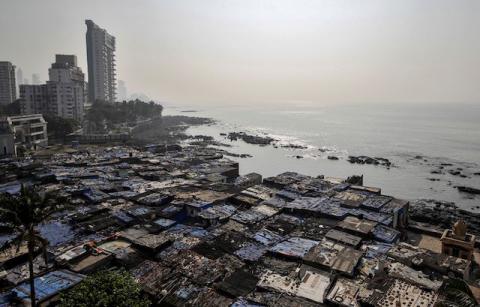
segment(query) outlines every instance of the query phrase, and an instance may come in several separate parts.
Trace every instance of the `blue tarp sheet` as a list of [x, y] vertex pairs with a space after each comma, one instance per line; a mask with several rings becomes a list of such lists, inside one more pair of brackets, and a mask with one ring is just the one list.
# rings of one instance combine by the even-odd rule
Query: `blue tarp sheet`
[[[61, 291], [71, 287], [80, 282], [85, 276], [71, 272], [67, 270], [61, 270], [59, 271], [53, 271], [39, 277], [36, 277], [34, 281], [35, 284], [36, 296], [37, 301], [41, 301], [56, 294]], [[28, 282], [24, 282], [16, 287], [11, 291], [15, 294], [21, 299], [29, 301], [30, 291], [30, 287]]]

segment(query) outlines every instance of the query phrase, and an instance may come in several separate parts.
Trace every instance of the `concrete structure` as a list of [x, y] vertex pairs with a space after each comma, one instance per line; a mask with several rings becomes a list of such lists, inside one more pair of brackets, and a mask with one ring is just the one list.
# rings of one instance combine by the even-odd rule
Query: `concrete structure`
[[49, 80], [47, 83], [49, 98], [49, 109], [55, 114], [60, 117], [74, 119], [79, 121], [83, 119], [84, 107], [87, 99], [86, 86], [84, 74], [81, 69], [77, 66], [77, 59], [75, 55], [56, 55], [56, 61], [49, 70]]
[[[19, 67], [17, 67], [16, 72], [16, 78], [17, 76], [16, 82], [18, 86], [18, 87], [22, 84], [24, 84], [23, 72], [21, 68]], [[18, 96], [20, 95], [19, 90], [18, 88]]]
[[35, 150], [39, 147], [44, 147], [48, 145], [47, 127], [47, 123], [41, 114], [33, 114], [31, 115], [11, 116], [6, 119], [9, 125], [13, 131], [15, 135], [15, 146], [22, 145]]
[[467, 226], [463, 220], [458, 220], [454, 225], [452, 229], [446, 229], [443, 234], [441, 238], [442, 248], [442, 254], [443, 254], [469, 260], [472, 260], [474, 250], [475, 242], [475, 236], [467, 233]]
[[22, 114], [35, 114], [37, 113], [55, 115], [60, 117], [74, 119], [79, 121], [82, 120], [87, 96], [86, 91], [86, 84], [84, 80], [84, 74], [78, 66], [76, 56], [72, 55], [56, 55], [56, 60], [49, 70], [49, 80], [46, 84], [38, 85], [20, 85], [21, 109]]
[[115, 57], [115, 37], [109, 34], [106, 30], [101, 28], [91, 20], [86, 20], [85, 22], [87, 26], [86, 39], [88, 67], [89, 101], [93, 102], [97, 100], [101, 100], [109, 102], [115, 102], [116, 96], [116, 80]]
[[120, 80], [118, 80], [118, 101], [123, 101], [127, 100], [127, 89], [124, 81]]
[[40, 78], [39, 74], [35, 73], [33, 73], [32, 76], [32, 84], [34, 85], [38, 85], [42, 82], [40, 82]]
[[24, 115], [41, 113], [44, 114], [50, 114], [50, 110], [48, 108], [48, 102], [49, 102], [47, 84], [39, 85], [31, 85], [23, 84], [19, 86], [20, 90], [20, 100], [21, 98], [20, 108], [21, 114], [26, 114]]
[[10, 62], [5, 61], [1, 61], [0, 64], [0, 105], [11, 104], [16, 98], [16, 89], [15, 70], [15, 66]]

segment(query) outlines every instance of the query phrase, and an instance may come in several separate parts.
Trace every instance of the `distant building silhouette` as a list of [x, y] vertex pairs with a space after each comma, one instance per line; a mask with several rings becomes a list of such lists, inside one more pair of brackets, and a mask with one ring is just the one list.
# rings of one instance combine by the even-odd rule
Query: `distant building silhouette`
[[127, 89], [123, 80], [118, 80], [118, 100], [121, 101], [127, 100]]
[[3, 105], [11, 103], [16, 99], [16, 87], [15, 70], [15, 66], [11, 62], [5, 61], [1, 61], [0, 64], [0, 105]]
[[24, 80], [23, 76], [23, 72], [21, 68], [19, 67], [17, 67], [16, 77], [18, 78], [16, 78], [17, 84], [17, 93], [18, 95], [16, 96], [19, 96], [19, 88], [20, 84], [23, 84]]
[[82, 120], [84, 112], [84, 107], [87, 98], [84, 74], [81, 69], [77, 66], [77, 59], [75, 55], [56, 55], [56, 61], [51, 66], [49, 70], [49, 80], [46, 84], [32, 85], [20, 85], [21, 109], [22, 114], [33, 114], [40, 113], [46, 115], [53, 115], [65, 118], [69, 118], [78, 120]]
[[40, 77], [39, 74], [35, 73], [33, 73], [32, 76], [32, 83], [33, 85], [37, 85], [41, 83], [40, 81]]
[[86, 40], [88, 67], [88, 91], [89, 101], [102, 100], [109, 102], [114, 102], [116, 98], [116, 79], [115, 56], [115, 37], [109, 34], [106, 30], [101, 28], [91, 20], [86, 20], [85, 22], [87, 26]]
[[19, 86], [20, 90], [20, 104], [21, 114], [25, 115], [34, 114], [47, 114], [54, 115], [49, 108], [49, 98], [47, 86], [46, 84], [36, 85], [22, 84]]

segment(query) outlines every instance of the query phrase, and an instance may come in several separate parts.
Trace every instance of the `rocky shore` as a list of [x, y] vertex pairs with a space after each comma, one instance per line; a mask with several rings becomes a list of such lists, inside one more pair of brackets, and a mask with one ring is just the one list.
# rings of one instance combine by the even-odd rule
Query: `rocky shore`
[[430, 167], [430, 174], [435, 175], [445, 175], [460, 178], [474, 178], [480, 175], [480, 171], [479, 166], [472, 163], [465, 163], [448, 159], [436, 157], [428, 157], [420, 155], [414, 155], [416, 156], [407, 157], [407, 162], [424, 166]]
[[453, 193], [459, 193], [459, 199], [453, 200], [459, 203], [465, 199], [473, 211], [480, 210], [472, 201], [478, 199], [480, 191], [478, 180], [480, 173], [480, 169], [478, 165], [470, 163], [465, 163], [445, 158], [413, 154], [405, 154], [396, 156], [395, 162], [385, 157], [362, 155], [350, 155], [335, 148], [325, 146], [318, 148], [304, 144], [300, 141], [283, 138], [259, 132], [241, 131], [220, 132], [220, 138], [209, 135], [190, 135], [186, 131], [189, 127], [216, 124], [215, 120], [208, 118], [180, 115], [176, 116], [164, 116], [160, 122], [150, 123], [142, 129], [134, 130], [134, 138], [139, 139], [144, 143], [184, 143], [196, 146], [207, 147], [212, 146], [222, 150], [224, 155], [235, 158], [249, 158], [253, 156], [248, 152], [233, 152], [227, 149], [234, 146], [235, 141], [257, 146], [271, 146], [280, 150], [284, 149], [288, 156], [296, 160], [308, 158], [329, 160], [332, 164], [342, 161], [354, 164], [384, 168], [388, 170], [393, 167], [404, 167], [404, 163], [425, 169], [425, 180], [432, 182], [432, 190], [442, 187], [449, 187]]
[[392, 166], [392, 164], [388, 159], [380, 157], [359, 156], [348, 156], [348, 161], [353, 164], [366, 164], [383, 166], [388, 168]]
[[441, 229], [446, 229], [458, 220], [463, 220], [470, 226], [468, 231], [480, 237], [480, 214], [464, 210], [458, 208], [455, 203], [429, 199], [418, 199], [420, 200], [415, 200], [410, 203], [410, 219], [417, 222], [426, 223], [437, 227]]
[[184, 132], [191, 126], [209, 125], [215, 123], [214, 119], [208, 118], [177, 115], [175, 116], [162, 116], [159, 120], [148, 122], [138, 127], [132, 131], [132, 138], [141, 143], [161, 142], [166, 143], [173, 143], [192, 138]]
[[249, 134], [245, 132], [231, 132], [226, 136], [229, 140], [234, 141], [236, 141], [240, 139], [249, 144], [252, 144], [264, 146], [272, 144], [275, 140], [274, 138], [266, 136], [261, 136]]

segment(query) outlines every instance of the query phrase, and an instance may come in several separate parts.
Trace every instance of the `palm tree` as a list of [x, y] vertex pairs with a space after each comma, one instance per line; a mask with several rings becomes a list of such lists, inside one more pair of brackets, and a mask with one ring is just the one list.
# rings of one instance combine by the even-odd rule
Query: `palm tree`
[[33, 262], [37, 246], [42, 249], [46, 267], [48, 269], [47, 252], [48, 241], [42, 237], [36, 229], [37, 225], [44, 221], [64, 205], [62, 200], [56, 194], [40, 192], [36, 187], [26, 187], [22, 186], [19, 195], [14, 196], [8, 195], [4, 195], [0, 196], [0, 220], [6, 223], [14, 232], [16, 236], [1, 247], [0, 250], [4, 250], [16, 246], [18, 252], [22, 243], [26, 242], [28, 250], [29, 277], [31, 306], [36, 307], [36, 302], [34, 279], [34, 271]]

